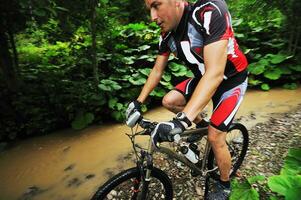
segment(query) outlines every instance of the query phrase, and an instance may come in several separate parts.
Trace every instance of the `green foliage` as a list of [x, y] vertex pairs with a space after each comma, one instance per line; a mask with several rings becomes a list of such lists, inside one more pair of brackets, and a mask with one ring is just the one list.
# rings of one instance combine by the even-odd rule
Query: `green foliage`
[[236, 179], [231, 182], [231, 186], [233, 189], [233, 191], [230, 197], [230, 200], [259, 200], [259, 194], [252, 185], [257, 182], [262, 181], [266, 178], [263, 176], [252, 176], [254, 177], [247, 178], [247, 180], [242, 183], [239, 183]]
[[284, 175], [301, 175], [301, 149], [290, 149], [288, 153], [288, 154], [285, 159], [283, 169], [282, 167], [281, 174]]
[[[282, 167], [280, 175], [277, 175], [269, 177], [267, 184], [271, 191], [276, 193], [281, 196], [285, 196], [285, 200], [292, 200], [299, 199], [301, 192], [301, 149], [290, 149], [284, 161], [284, 166]], [[252, 176], [254, 177], [247, 178], [247, 180], [241, 183], [236, 180], [232, 181], [233, 192], [231, 195], [230, 200], [234, 200], [238, 199], [243, 200], [256, 200], [260, 199], [259, 194], [253, 187], [252, 184], [259, 181], [259, 183], [266, 178], [263, 176]], [[278, 199], [277, 196], [270, 196], [270, 199]]]
[[276, 192], [281, 195], [284, 196], [286, 200], [294, 200], [299, 198], [301, 194], [301, 176], [293, 176], [283, 175], [279, 175], [277, 176], [273, 176], [269, 178], [268, 183], [269, 186], [273, 192]]
[[84, 115], [81, 111], [80, 114], [78, 114], [72, 123], [72, 125], [71, 123], [73, 129], [78, 130], [85, 128], [86, 126], [92, 123], [94, 119], [94, 115], [91, 113], [84, 113]]
[[281, 171], [280, 175], [270, 177], [268, 180], [268, 185], [271, 189], [272, 191], [277, 193], [285, 197], [286, 200], [294, 200], [299, 198], [301, 194], [301, 149], [290, 149], [285, 159], [284, 165]]

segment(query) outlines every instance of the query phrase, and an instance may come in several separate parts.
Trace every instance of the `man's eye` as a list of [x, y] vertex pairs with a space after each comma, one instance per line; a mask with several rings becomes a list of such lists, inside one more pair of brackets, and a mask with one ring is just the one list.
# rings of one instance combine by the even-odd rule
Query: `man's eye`
[[154, 9], [158, 9], [159, 8], [159, 4], [154, 4], [153, 7]]

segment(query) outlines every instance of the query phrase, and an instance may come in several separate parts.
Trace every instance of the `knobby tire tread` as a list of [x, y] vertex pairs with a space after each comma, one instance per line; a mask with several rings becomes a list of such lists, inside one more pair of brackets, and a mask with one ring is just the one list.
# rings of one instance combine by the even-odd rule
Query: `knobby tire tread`
[[[134, 167], [121, 172], [110, 179], [102, 186], [98, 189], [94, 195], [91, 200], [101, 200], [105, 198], [114, 188], [125, 181], [135, 177], [140, 177], [140, 170], [136, 167]], [[163, 185], [165, 189], [165, 199], [168, 200], [172, 200], [173, 196], [173, 192], [172, 183], [170, 179], [166, 173], [159, 169], [155, 167], [154, 166], [151, 173], [151, 177], [154, 177], [158, 179]]]

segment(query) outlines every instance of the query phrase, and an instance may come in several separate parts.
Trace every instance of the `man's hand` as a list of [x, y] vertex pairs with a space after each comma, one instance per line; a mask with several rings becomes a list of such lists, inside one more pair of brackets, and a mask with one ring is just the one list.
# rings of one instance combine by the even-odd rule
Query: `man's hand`
[[157, 144], [159, 142], [164, 142], [166, 141], [173, 142], [174, 138], [174, 135], [183, 133], [190, 125], [191, 127], [191, 123], [184, 113], [180, 112], [181, 113], [178, 113], [174, 119], [168, 122], [162, 122], [158, 124], [154, 130], [151, 135], [153, 144], [157, 147], [158, 147]]
[[131, 102], [130, 102], [126, 111], [126, 124], [130, 127], [134, 127], [140, 119], [141, 117], [141, 103], [139, 101], [135, 100]]

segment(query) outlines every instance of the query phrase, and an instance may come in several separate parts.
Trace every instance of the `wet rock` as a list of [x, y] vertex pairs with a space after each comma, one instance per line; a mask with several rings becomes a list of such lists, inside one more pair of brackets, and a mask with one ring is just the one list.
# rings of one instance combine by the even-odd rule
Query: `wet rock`
[[95, 177], [95, 174], [89, 174], [84, 177], [87, 179], [91, 179]]
[[30, 186], [23, 194], [18, 200], [29, 200], [34, 199], [32, 198], [44, 192], [45, 191], [47, 190], [43, 190], [37, 186]]
[[64, 171], [69, 171], [73, 169], [74, 169], [75, 165], [76, 164], [71, 164], [65, 168]]
[[71, 147], [72, 146], [66, 146], [68, 147], [64, 147], [63, 152], [65, 153], [69, 151]]
[[82, 183], [82, 181], [78, 178], [74, 178], [72, 179], [68, 182], [67, 187], [77, 187], [81, 185]]

